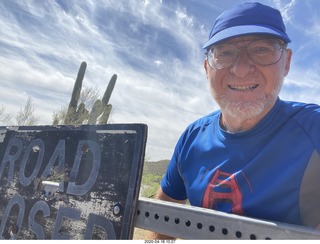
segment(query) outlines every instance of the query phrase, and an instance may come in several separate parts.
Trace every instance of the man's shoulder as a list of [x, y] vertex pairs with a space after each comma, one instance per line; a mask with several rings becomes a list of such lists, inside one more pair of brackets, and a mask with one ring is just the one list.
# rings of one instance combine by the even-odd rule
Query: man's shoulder
[[320, 132], [320, 107], [318, 104], [306, 103], [298, 102], [294, 102], [286, 101], [288, 102], [283, 102], [283, 104], [282, 108], [284, 113], [289, 119], [294, 121], [301, 127], [310, 135], [318, 135]]
[[219, 110], [215, 111], [211, 113], [196, 120], [194, 123], [202, 124], [211, 123], [215, 118], [219, 118], [221, 113], [221, 112], [222, 111]]
[[291, 101], [282, 101], [282, 107], [283, 109], [288, 115], [296, 117], [296, 116], [300, 117], [301, 116], [313, 115], [317, 116], [316, 115], [320, 116], [320, 107], [318, 104], [310, 103], [299, 102]]
[[218, 110], [216, 111], [211, 113], [196, 120], [187, 127], [189, 128], [193, 128], [193, 129], [205, 126], [208, 126], [210, 124], [215, 123], [213, 122], [217, 120], [215, 119], [219, 119], [221, 113], [220, 110]]

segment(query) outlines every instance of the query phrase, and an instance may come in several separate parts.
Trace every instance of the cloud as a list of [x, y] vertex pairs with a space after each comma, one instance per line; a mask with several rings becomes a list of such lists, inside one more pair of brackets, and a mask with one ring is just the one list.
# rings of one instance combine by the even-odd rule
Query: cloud
[[320, 6], [320, 2], [312, 0], [308, 1], [284, 0], [273, 0], [274, 6], [280, 9], [287, 27], [287, 31], [293, 42], [289, 44], [289, 48], [293, 49], [293, 53], [290, 73], [285, 81], [283, 89], [280, 95], [283, 99], [294, 100], [313, 103], [320, 103], [320, 100], [318, 95], [320, 91], [320, 71], [318, 67], [320, 67], [320, 61], [316, 54], [316, 53], [320, 52], [319, 39], [319, 19], [317, 10]]
[[22, 107], [28, 95], [32, 96], [37, 112], [43, 115], [43, 123], [50, 124], [52, 112], [68, 102], [80, 62], [86, 61], [88, 65], [83, 85], [93, 85], [104, 91], [110, 77], [115, 72], [118, 76], [118, 80], [110, 101], [115, 108], [111, 120], [116, 123], [146, 123], [149, 127], [147, 153], [154, 159], [169, 158], [179, 135], [186, 125], [198, 116], [196, 95], [202, 97], [201, 92], [196, 94], [201, 72], [193, 72], [197, 58], [196, 52], [198, 39], [194, 39], [193, 30], [190, 26], [192, 18], [185, 12], [175, 12], [176, 7], [168, 8], [160, 1], [151, 4], [147, 1], [109, 1], [102, 2], [89, 1], [83, 2], [75, 1], [48, 1], [35, 5], [31, 2], [7, 1], [0, 4], [3, 15], [1, 19], [3, 34], [1, 38], [2, 66], [6, 69], [1, 69], [2, 85], [1, 95], [3, 103], [12, 111], [17, 111]]
[[[110, 101], [114, 108], [111, 121], [115, 123], [146, 123], [149, 127], [147, 154], [154, 160], [170, 158], [175, 144], [181, 133], [188, 124], [218, 108], [211, 97], [203, 68], [204, 53], [201, 47], [205, 41], [214, 19], [221, 11], [240, 1], [218, 1], [213, 4], [210, 0], [196, 1], [118, 0], [96, 1], [92, 0], [80, 1], [39, 1], [10, 1], [0, 1], [0, 24], [2, 33], [0, 37], [1, 67], [0, 73], [1, 91], [1, 105], [5, 105], [11, 111], [18, 111], [24, 104], [28, 96], [32, 97], [37, 113], [42, 115], [42, 123], [50, 124], [52, 120], [52, 113], [58, 110], [69, 101], [75, 79], [81, 62], [86, 61], [88, 65], [83, 83], [84, 86], [95, 87], [103, 94], [112, 75], [117, 73], [118, 79]], [[292, 70], [284, 86], [283, 96], [290, 98], [299, 95], [302, 101], [310, 98], [301, 94], [301, 90], [316, 93], [318, 89], [319, 72], [316, 68], [317, 61], [305, 62], [312, 56], [309, 48], [314, 46], [314, 39], [310, 37], [310, 42], [299, 42], [293, 46], [299, 57], [294, 57]], [[273, 1], [284, 11], [286, 20], [291, 30], [296, 30], [304, 25], [297, 20], [302, 3], [295, 1]], [[318, 32], [316, 21], [307, 32], [303, 32], [303, 38]], [[300, 57], [306, 57], [302, 60], [308, 68], [301, 68]], [[313, 20], [317, 21], [316, 9], [311, 16]], [[307, 79], [307, 83], [299, 82]]]
[[274, 4], [277, 9], [281, 12], [283, 19], [284, 22], [286, 23], [290, 22], [293, 17], [294, 17], [293, 12], [294, 8], [297, 3], [297, 1], [295, 0], [286, 1], [280, 0], [274, 0]]

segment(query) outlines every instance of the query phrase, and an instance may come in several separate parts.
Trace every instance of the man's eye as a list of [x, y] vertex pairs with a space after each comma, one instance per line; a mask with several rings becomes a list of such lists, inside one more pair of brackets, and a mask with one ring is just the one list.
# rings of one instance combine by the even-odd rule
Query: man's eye
[[225, 57], [223, 58], [228, 57], [233, 57], [235, 55], [233, 51], [231, 50], [216, 50], [218, 51], [214, 52], [214, 56], [217, 57], [222, 57], [220, 58]]
[[235, 54], [231, 51], [225, 51], [220, 54], [222, 56], [232, 56]]
[[267, 54], [272, 52], [273, 51], [271, 47], [265, 46], [259, 46], [255, 47], [250, 51], [256, 54]]

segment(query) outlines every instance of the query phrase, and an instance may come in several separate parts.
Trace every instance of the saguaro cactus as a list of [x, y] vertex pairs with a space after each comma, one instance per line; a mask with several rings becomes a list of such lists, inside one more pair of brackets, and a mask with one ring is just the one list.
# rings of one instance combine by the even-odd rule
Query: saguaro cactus
[[109, 116], [111, 112], [112, 106], [113, 105], [109, 104], [109, 101], [115, 85], [117, 79], [117, 75], [115, 73], [111, 78], [108, 85], [104, 95], [102, 99], [102, 105], [103, 111], [101, 116], [99, 120], [99, 124], [103, 124], [107, 123]]
[[78, 99], [79, 101], [82, 85], [82, 84], [86, 69], [87, 65], [86, 62], [82, 62], [80, 66], [76, 80], [74, 86], [71, 98], [66, 115], [64, 122], [64, 124], [72, 124], [75, 114], [77, 110], [78, 104]]
[[115, 73], [111, 78], [109, 82], [106, 90], [103, 96], [102, 100], [97, 100], [94, 104], [92, 109], [89, 115], [88, 122], [88, 124], [96, 124], [98, 118], [101, 114], [101, 116], [99, 120], [99, 124], [102, 124], [107, 123], [109, 115], [111, 111], [112, 105], [108, 104], [113, 90], [117, 79], [117, 75]]
[[76, 80], [74, 86], [71, 98], [66, 115], [64, 120], [64, 124], [78, 125], [82, 124], [84, 120], [88, 119], [88, 124], [96, 124], [99, 116], [101, 116], [99, 120], [99, 124], [103, 124], [107, 123], [112, 107], [112, 106], [109, 102], [112, 93], [117, 79], [117, 75], [115, 73], [111, 78], [105, 92], [101, 100], [99, 99], [96, 100], [90, 112], [85, 107], [84, 103], [81, 103], [78, 108], [78, 103], [80, 96], [82, 85], [83, 80], [87, 65], [86, 62], [82, 62], [80, 66]]

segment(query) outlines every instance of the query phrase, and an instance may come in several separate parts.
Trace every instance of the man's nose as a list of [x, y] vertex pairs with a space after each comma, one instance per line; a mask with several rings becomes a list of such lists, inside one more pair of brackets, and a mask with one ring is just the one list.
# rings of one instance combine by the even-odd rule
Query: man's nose
[[245, 48], [241, 50], [240, 49], [238, 55], [235, 60], [233, 65], [231, 66], [230, 71], [232, 73], [239, 77], [244, 77], [250, 73], [250, 72], [254, 71], [255, 67], [254, 63], [249, 59], [246, 49]]

